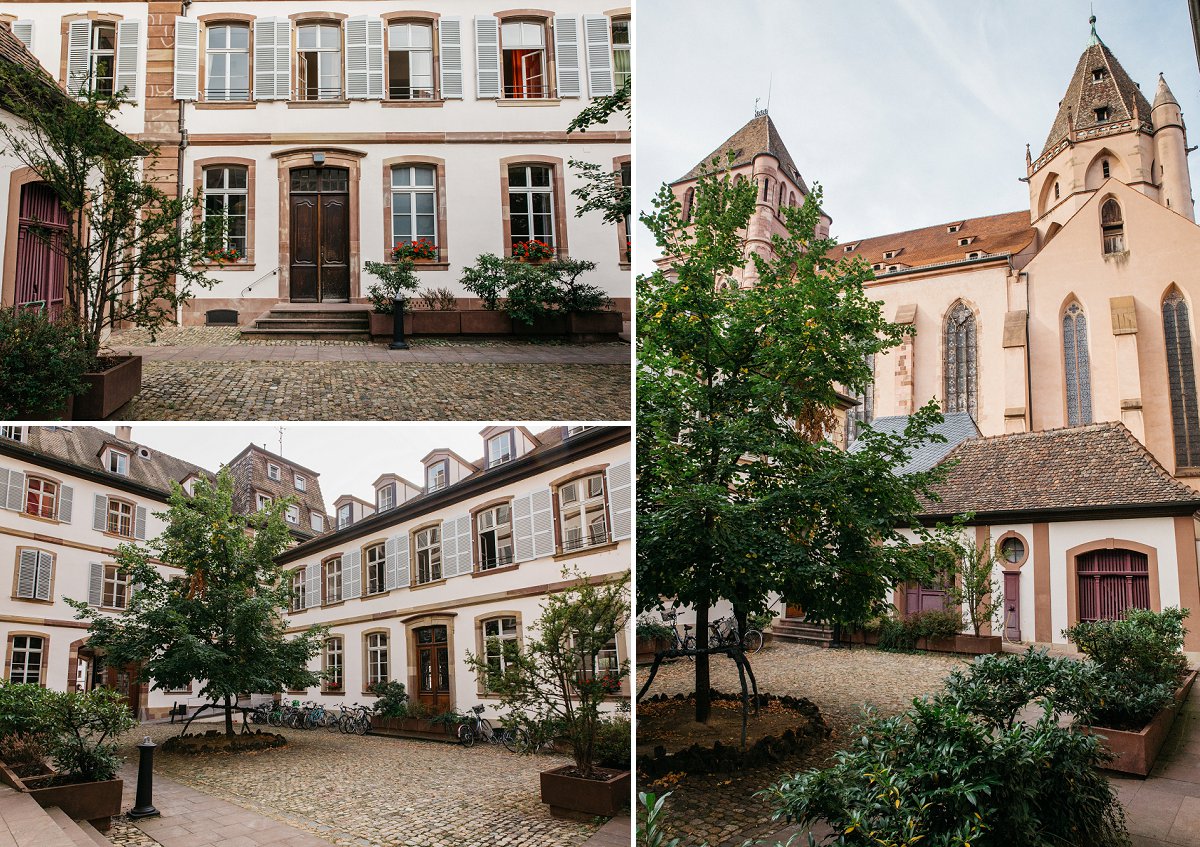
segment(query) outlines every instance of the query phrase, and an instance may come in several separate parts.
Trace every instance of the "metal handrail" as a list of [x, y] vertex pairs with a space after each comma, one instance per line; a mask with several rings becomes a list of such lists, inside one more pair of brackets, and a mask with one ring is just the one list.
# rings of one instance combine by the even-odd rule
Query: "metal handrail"
[[245, 297], [251, 290], [257, 284], [268, 277], [277, 275], [281, 267], [277, 267], [267, 272], [244, 288], [241, 292], [241, 297]]

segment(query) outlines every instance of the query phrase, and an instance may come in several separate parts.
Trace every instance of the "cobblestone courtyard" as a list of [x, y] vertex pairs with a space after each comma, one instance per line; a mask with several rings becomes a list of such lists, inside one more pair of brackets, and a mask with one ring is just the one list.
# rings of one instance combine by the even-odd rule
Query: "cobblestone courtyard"
[[[314, 834], [340, 847], [399, 845], [406, 847], [576, 847], [596, 832], [598, 825], [552, 819], [539, 798], [539, 771], [568, 762], [560, 756], [519, 756], [492, 744], [470, 749], [436, 742], [282, 729], [290, 744], [286, 748], [255, 753], [189, 756], [156, 752], [155, 771], [205, 793]], [[121, 751], [132, 764], [137, 762], [135, 743], [148, 734], [158, 743], [179, 732], [179, 725], [162, 724], [141, 726], [128, 735]]]
[[[732, 774], [692, 775], [648, 785], [639, 782], [638, 791], [673, 792], [665, 806], [671, 834], [681, 836], [688, 847], [707, 842], [711, 847], [741, 845], [745, 839], [778, 830], [782, 824], [770, 822], [772, 808], [754, 795], [784, 775], [820, 765], [836, 750], [846, 745], [846, 732], [859, 720], [863, 704], [874, 706], [882, 714], [898, 714], [916, 697], [939, 690], [946, 675], [965, 661], [961, 657], [928, 653], [906, 654], [884, 653], [873, 649], [831, 650], [794, 644], [772, 643], [751, 659], [760, 692], [806, 697], [816, 703], [833, 731], [832, 738], [802, 755], [777, 766], [742, 771]], [[690, 693], [694, 688], [694, 665], [679, 661], [661, 668], [648, 695]], [[733, 694], [741, 689], [736, 670], [729, 660], [716, 656], [712, 661], [712, 687]], [[645, 682], [649, 667], [639, 667], [638, 686]]]

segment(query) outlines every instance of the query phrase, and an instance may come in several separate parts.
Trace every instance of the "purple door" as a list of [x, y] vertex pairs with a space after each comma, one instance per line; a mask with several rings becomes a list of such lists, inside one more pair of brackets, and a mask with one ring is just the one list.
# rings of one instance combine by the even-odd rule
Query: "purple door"
[[943, 612], [946, 608], [947, 604], [945, 591], [920, 585], [914, 582], [906, 584], [906, 608], [908, 614], [934, 610]]
[[1020, 572], [1004, 572], [1004, 597], [1003, 601], [1004, 629], [1004, 637], [1010, 641], [1021, 641], [1020, 618]]
[[21, 186], [18, 226], [15, 303], [20, 308], [46, 309], [52, 317], [57, 317], [62, 310], [67, 267], [62, 244], [71, 221], [54, 192], [45, 183], [35, 182]]

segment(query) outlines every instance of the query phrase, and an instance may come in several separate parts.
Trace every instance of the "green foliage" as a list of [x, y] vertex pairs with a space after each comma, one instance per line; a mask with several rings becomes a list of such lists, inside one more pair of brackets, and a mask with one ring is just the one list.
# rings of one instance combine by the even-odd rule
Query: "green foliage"
[[1036, 704], [1046, 712], [1056, 715], [1070, 714], [1086, 720], [1097, 699], [1098, 678], [1093, 665], [1066, 657], [1052, 657], [1045, 649], [1037, 650], [1030, 646], [1025, 653], [979, 656], [967, 670], [956, 670], [947, 678], [941, 699], [996, 726], [1007, 729], [1012, 726], [1027, 705]]
[[538, 264], [519, 261], [512, 257], [499, 257], [492, 254], [483, 254], [478, 257], [474, 266], [464, 269], [460, 282], [469, 291], [481, 300], [484, 308], [491, 310], [501, 309], [514, 319], [531, 326], [538, 319], [552, 314], [591, 311], [607, 308], [611, 301], [601, 288], [581, 281], [581, 276], [597, 267], [593, 261], [562, 259]]
[[774, 800], [777, 818], [790, 814], [802, 825], [825, 819], [835, 832], [828, 845], [921, 845], [925, 847], [1016, 845], [1043, 847], [1128, 844], [1122, 810], [1114, 790], [1097, 768], [1105, 760], [1098, 738], [1058, 726], [1054, 715], [1045, 715], [1037, 723], [998, 728], [948, 701], [916, 702], [903, 714], [889, 718], [870, 717], [850, 734], [857, 740], [849, 749], [836, 753], [834, 766], [787, 777], [763, 793]]
[[[283, 616], [291, 586], [276, 558], [292, 544], [284, 513], [291, 500], [282, 497], [254, 514], [240, 515], [233, 508], [234, 481], [228, 470], [222, 470], [214, 484], [199, 479], [190, 498], [177, 483], [173, 485], [164, 533], [144, 546], [120, 545], [115, 556], [118, 566], [136, 587], [127, 608], [119, 615], [100, 614], [82, 601], [68, 600], [80, 619], [89, 620], [88, 644], [106, 652], [107, 661], [116, 666], [139, 663], [140, 679], [166, 691], [187, 687], [194, 680], [201, 680], [200, 695], [226, 705], [226, 735], [234, 734], [231, 708], [240, 692], [270, 693], [307, 688], [318, 683], [319, 674], [308, 669], [308, 662], [319, 653], [327, 632], [325, 627], [313, 627], [290, 639], [285, 636], [287, 624]], [[152, 558], [178, 569], [169, 580], [160, 573]]]
[[662, 621], [646, 615], [640, 615], [636, 621], [636, 638], [649, 640], [660, 639], [670, 642], [674, 640], [674, 630]]
[[369, 261], [365, 263], [365, 269], [381, 281], [368, 286], [368, 297], [372, 301], [374, 313], [393, 315], [396, 299], [406, 304], [410, 295], [417, 290], [420, 280], [414, 269], [414, 262], [410, 257], [404, 256], [391, 263]]
[[46, 735], [54, 728], [46, 708], [47, 689], [37, 685], [25, 683], [14, 683], [0, 679], [0, 738], [12, 736], [17, 734]]
[[43, 310], [20, 309], [0, 307], [0, 384], [4, 387], [0, 395], [0, 420], [60, 418], [68, 397], [84, 388], [82, 376], [92, 363], [92, 358], [79, 342], [79, 326], [68, 317], [52, 321]]
[[628, 717], [614, 716], [601, 719], [598, 724], [595, 746], [595, 761], [602, 767], [618, 770], [629, 770], [631, 766], [631, 753], [632, 731], [631, 722]]
[[961, 632], [963, 624], [961, 612], [946, 610], [928, 610], [901, 617], [886, 617], [879, 620], [878, 628], [879, 638], [878, 647], [883, 650], [908, 651], [915, 649], [918, 640], [922, 638], [928, 639], [949, 638]]
[[47, 754], [44, 736], [30, 733], [17, 734], [0, 736], [0, 760], [19, 776], [24, 777], [39, 775], [45, 772], [45, 761]]
[[51, 757], [59, 771], [77, 781], [100, 781], [113, 779], [122, 762], [117, 752], [116, 739], [138, 723], [120, 694], [112, 689], [100, 688], [85, 692], [68, 692], [48, 691], [46, 697], [47, 717], [54, 729], [48, 746]]
[[680, 847], [682, 839], [676, 838], [668, 839], [663, 828], [663, 806], [670, 792], [658, 797], [651, 792], [638, 792], [637, 825], [637, 844], [641, 847]]
[[949, 555], [946, 559], [947, 566], [944, 570], [944, 586], [948, 601], [956, 607], [965, 609], [967, 620], [974, 635], [979, 636], [983, 625], [994, 621], [1003, 601], [998, 580], [993, 577], [999, 563], [993, 546], [987, 545], [981, 546], [961, 540], [962, 522], [946, 530], [951, 540], [944, 542]]
[[[487, 689], [497, 695], [513, 720], [531, 719], [540, 723], [551, 722], [559, 726], [571, 745], [574, 762], [585, 778], [593, 775], [602, 721], [601, 706], [610, 686], [611, 674], [596, 674], [597, 658], [609, 643], [620, 636], [629, 617], [629, 572], [603, 583], [591, 584], [583, 573], [564, 571], [563, 578], [572, 580], [572, 586], [547, 597], [541, 614], [524, 643], [508, 657], [502, 674], [484, 658], [468, 653], [467, 660]], [[629, 675], [629, 662], [624, 660], [614, 674], [619, 682]]]
[[375, 714], [390, 718], [400, 718], [409, 716], [409, 697], [404, 684], [394, 680], [375, 682], [369, 687], [370, 692], [375, 695], [377, 699], [374, 705]]

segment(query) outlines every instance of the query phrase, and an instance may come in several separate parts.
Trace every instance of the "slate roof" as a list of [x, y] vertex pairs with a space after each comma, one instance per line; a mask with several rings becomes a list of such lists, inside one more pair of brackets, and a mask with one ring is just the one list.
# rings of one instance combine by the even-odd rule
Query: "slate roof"
[[[964, 260], [972, 252], [993, 255], [1018, 253], [1029, 245], [1036, 235], [1027, 210], [974, 218], [954, 220], [932, 226], [856, 240], [847, 238], [826, 254], [830, 259], [861, 257], [869, 264], [895, 265], [900, 269], [917, 268]], [[884, 258], [884, 252], [898, 251], [892, 259]], [[963, 237], [972, 239], [968, 245], [963, 246], [958, 243]], [[959, 224], [958, 231], [950, 233], [948, 227]], [[848, 252], [843, 248], [854, 244], [854, 249]], [[883, 275], [887, 270], [876, 272]]]
[[50, 83], [54, 84], [53, 80], [38, 61], [15, 35], [7, 24], [0, 23], [0, 59], [15, 64], [22, 65], [27, 68], [42, 73]]
[[[1093, 18], [1092, 34], [1069, 83], [1042, 151], [1042, 155], [1069, 135], [1070, 130], [1086, 130], [1132, 119], [1136, 106], [1140, 122], [1150, 126], [1151, 107], [1146, 98], [1106, 45], [1097, 37]], [[1109, 120], [1101, 122], [1096, 119], [1095, 108], [1108, 106], [1111, 114]], [[1093, 81], [1093, 70], [1104, 69], [1107, 74], [1099, 81]]]
[[724, 165], [727, 160], [726, 155], [730, 149], [735, 151], [734, 167], [750, 164], [757, 154], [766, 153], [776, 157], [781, 167], [805, 194], [809, 191], [770, 116], [764, 113], [755, 117], [732, 135], [682, 177], [675, 181], [677, 183], [697, 178], [702, 171], [708, 168], [715, 157]]
[[[925, 441], [909, 456], [905, 464], [896, 470], [901, 475], [929, 470], [939, 463], [949, 453], [965, 440], [978, 437], [980, 431], [969, 413], [962, 412], [946, 414], [942, 423], [933, 428], [933, 432], [946, 438], [945, 442]], [[911, 416], [902, 415], [877, 418], [870, 422], [871, 429], [888, 434], [899, 434], [903, 432]], [[859, 438], [849, 446], [849, 452], [857, 452], [863, 449], [866, 444]]]
[[933, 487], [941, 502], [927, 502], [927, 515], [944, 515], [965, 513], [1026, 512], [1101, 509], [1116, 507], [1173, 505], [1200, 509], [1200, 494], [1170, 475], [1122, 423], [1107, 422], [1028, 433], [1021, 433], [965, 440], [942, 460], [956, 462], [945, 481]]

